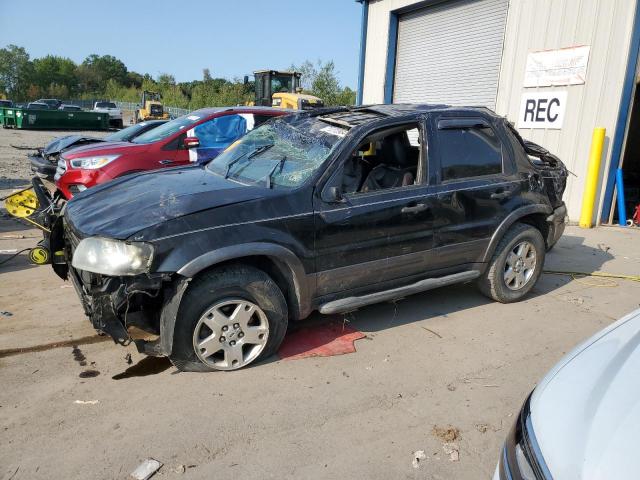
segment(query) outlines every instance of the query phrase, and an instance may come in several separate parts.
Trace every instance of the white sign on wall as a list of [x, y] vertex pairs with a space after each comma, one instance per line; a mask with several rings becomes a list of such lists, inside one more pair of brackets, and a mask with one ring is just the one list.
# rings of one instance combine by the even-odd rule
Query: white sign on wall
[[525, 76], [524, 83], [524, 87], [539, 87], [565, 85], [577, 85], [585, 83], [590, 46], [579, 46], [553, 50], [530, 52], [527, 57]]
[[518, 123], [518, 128], [541, 129], [562, 129], [567, 99], [567, 91], [556, 91], [554, 92], [527, 92], [523, 93], [521, 101]]

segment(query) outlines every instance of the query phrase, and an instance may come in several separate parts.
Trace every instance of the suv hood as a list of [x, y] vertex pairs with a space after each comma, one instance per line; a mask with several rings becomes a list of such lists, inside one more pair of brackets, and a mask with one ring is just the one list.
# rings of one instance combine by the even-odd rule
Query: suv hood
[[47, 155], [55, 155], [66, 149], [71, 148], [75, 145], [80, 145], [93, 144], [99, 142], [103, 142], [103, 140], [99, 138], [79, 135], [69, 135], [56, 138], [47, 144], [43, 149], [43, 153]]
[[67, 204], [65, 216], [81, 236], [101, 236], [124, 240], [140, 231], [163, 222], [201, 211], [256, 199], [272, 192], [263, 187], [240, 184], [223, 178], [207, 170], [203, 167], [189, 166], [127, 176], [84, 191], [77, 195]]
[[637, 310], [597, 334], [566, 355], [547, 375], [534, 391], [530, 404], [533, 428], [544, 459], [555, 480], [574, 479], [635, 478], [640, 468], [640, 457], [636, 454], [637, 435], [640, 430], [640, 383], [637, 378], [640, 367], [640, 310]]
[[129, 152], [136, 148], [140, 151], [146, 150], [150, 145], [140, 144], [139, 145], [128, 142], [107, 142], [103, 141], [97, 144], [90, 144], [77, 147], [72, 150], [65, 153], [65, 157], [70, 156], [76, 156], [76, 155], [84, 157], [92, 155], [107, 154], [114, 154], [125, 153], [119, 151], [125, 149]]

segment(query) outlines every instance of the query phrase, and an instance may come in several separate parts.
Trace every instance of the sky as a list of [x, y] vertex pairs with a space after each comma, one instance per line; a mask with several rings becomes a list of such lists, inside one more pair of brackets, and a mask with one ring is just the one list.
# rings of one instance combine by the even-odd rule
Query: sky
[[123, 61], [129, 70], [156, 76], [161, 73], [170, 73], [179, 81], [202, 79], [202, 68], [209, 68], [213, 77], [238, 78], [264, 68], [282, 69], [309, 60], [334, 60], [341, 84], [355, 89], [357, 82], [361, 5], [354, 0], [141, 0], [0, 0], [0, 49], [11, 43], [24, 47], [32, 58], [53, 54], [68, 57], [80, 64], [89, 54], [112, 55]]

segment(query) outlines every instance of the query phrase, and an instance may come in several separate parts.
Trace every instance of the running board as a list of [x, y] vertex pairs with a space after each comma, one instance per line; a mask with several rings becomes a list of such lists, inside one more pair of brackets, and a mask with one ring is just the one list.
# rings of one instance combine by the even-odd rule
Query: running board
[[396, 300], [417, 293], [461, 282], [473, 280], [479, 276], [480, 272], [475, 270], [452, 274], [435, 278], [425, 279], [409, 285], [362, 296], [345, 298], [336, 300], [323, 304], [319, 308], [319, 312], [323, 314], [345, 313], [356, 310], [364, 306], [376, 303], [392, 300]]

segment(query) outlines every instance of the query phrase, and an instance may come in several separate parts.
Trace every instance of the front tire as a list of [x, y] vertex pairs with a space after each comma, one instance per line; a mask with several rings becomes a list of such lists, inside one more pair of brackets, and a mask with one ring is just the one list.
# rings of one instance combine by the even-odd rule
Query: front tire
[[507, 232], [499, 243], [487, 269], [478, 281], [478, 287], [483, 294], [501, 303], [509, 303], [521, 300], [535, 285], [542, 272], [546, 251], [545, 242], [539, 230], [527, 224], [515, 223]]
[[286, 299], [276, 284], [265, 272], [252, 267], [237, 265], [212, 270], [195, 279], [182, 299], [174, 334], [174, 342], [170, 360], [181, 371], [237, 370], [274, 354], [280, 346], [286, 332], [288, 320]]

